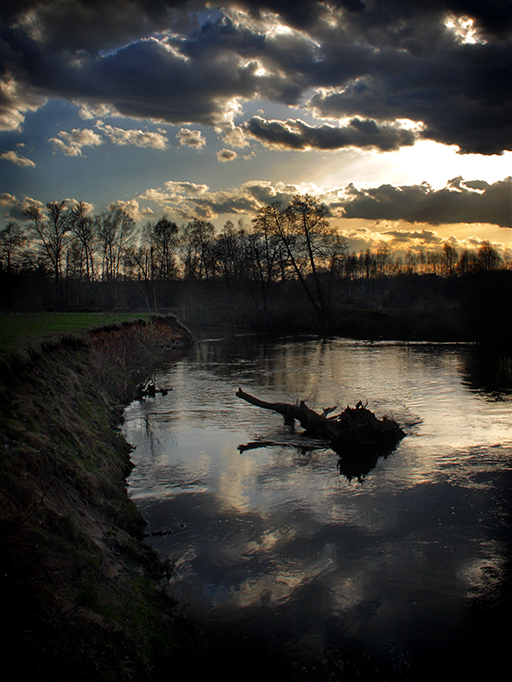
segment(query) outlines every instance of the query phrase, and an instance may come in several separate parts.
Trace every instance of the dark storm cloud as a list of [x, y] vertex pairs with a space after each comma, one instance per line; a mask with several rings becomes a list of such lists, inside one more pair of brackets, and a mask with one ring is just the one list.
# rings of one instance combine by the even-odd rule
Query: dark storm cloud
[[189, 31], [197, 26], [195, 10], [204, 9], [204, 3], [190, 0], [13, 0], [0, 10], [6, 24], [26, 33], [36, 40], [42, 40], [49, 50], [76, 52], [82, 50], [93, 52], [105, 50], [122, 45], [173, 25], [175, 29]]
[[445, 188], [435, 190], [425, 183], [418, 185], [397, 187], [389, 185], [368, 189], [359, 189], [352, 185], [347, 188], [346, 200], [342, 202], [342, 213], [344, 217], [377, 220], [401, 220], [411, 223], [428, 223], [434, 225], [446, 223], [488, 223], [511, 228], [510, 200], [512, 177], [491, 184], [481, 181], [463, 182], [461, 178], [454, 178]]
[[323, 15], [325, 11], [325, 4], [329, 4], [338, 10], [343, 9], [351, 13], [359, 13], [365, 11], [367, 7], [365, 3], [360, 0], [339, 0], [335, 2], [328, 3], [316, 2], [312, 0], [301, 0], [300, 2], [287, 0], [270, 0], [264, 1], [241, 0], [240, 2], [232, 3], [239, 7], [246, 9], [254, 16], [260, 16], [268, 11], [279, 14], [287, 24], [296, 28], [306, 30], [318, 21]]
[[[92, 105], [107, 104], [123, 115], [182, 123], [217, 125], [232, 119], [236, 100], [263, 99], [298, 106], [307, 95], [309, 109], [321, 118], [372, 120], [382, 133], [392, 134], [387, 122], [407, 119], [423, 124], [422, 137], [460, 147], [462, 152], [493, 154], [512, 148], [512, 12], [509, 0], [433, 0], [429, 2], [393, 0], [346, 0], [335, 2], [292, 2], [278, 0], [205, 3], [173, 0], [21, 0], [1, 9], [0, 40], [0, 116], [3, 129], [17, 128], [26, 112], [36, 109], [47, 97], [60, 97]], [[292, 31], [276, 33], [276, 13]], [[396, 140], [396, 144], [410, 144], [410, 134]], [[317, 127], [318, 135], [327, 137], [327, 128]], [[360, 134], [361, 146], [366, 146], [367, 135]]]
[[376, 148], [382, 151], [398, 150], [401, 146], [413, 145], [417, 136], [411, 131], [389, 125], [378, 125], [375, 121], [356, 119], [351, 120], [348, 125], [337, 127], [325, 124], [317, 127], [309, 125], [303, 121], [290, 119], [286, 121], [266, 120], [259, 116], [255, 116], [248, 121], [244, 127], [247, 132], [264, 144], [282, 149], [304, 150], [308, 149], [329, 150], [336, 150], [351, 146], [362, 148]]
[[[312, 96], [308, 105], [319, 117], [338, 118], [355, 115], [380, 119], [402, 118], [424, 123], [422, 137], [446, 144], [457, 145], [466, 153], [494, 154], [512, 148], [512, 100], [510, 84], [512, 80], [512, 64], [510, 59], [512, 41], [499, 45], [482, 44], [468, 45], [448, 45], [434, 53], [416, 56], [403, 51], [386, 49], [385, 53], [375, 54], [368, 58], [368, 66], [333, 90], [320, 92]], [[337, 58], [332, 54], [332, 64], [328, 68], [334, 73], [337, 69]]]

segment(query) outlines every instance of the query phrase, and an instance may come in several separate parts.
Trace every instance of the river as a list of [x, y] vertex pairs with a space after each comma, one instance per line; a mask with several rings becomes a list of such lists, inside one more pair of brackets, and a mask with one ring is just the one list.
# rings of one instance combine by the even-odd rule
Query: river
[[[169, 393], [131, 404], [125, 411], [124, 435], [134, 448], [129, 491], [149, 525], [149, 544], [176, 563], [169, 588], [204, 633], [203, 648], [197, 658], [208, 672], [221, 672], [224, 680], [269, 677], [294, 680], [426, 680], [444, 672], [458, 677], [495, 673], [507, 658], [510, 605], [510, 566], [512, 466], [511, 385], [510, 360], [486, 356], [469, 345], [355, 341], [336, 337], [326, 341], [308, 337], [271, 339], [255, 336], [204, 339], [160, 371], [155, 381]], [[338, 466], [338, 456], [328, 448], [313, 448], [277, 414], [250, 405], [234, 396], [238, 386], [264, 400], [286, 402], [304, 399], [311, 408], [365, 404], [379, 416], [390, 415], [402, 425], [407, 435], [391, 453], [365, 474], [346, 476]], [[238, 446], [259, 440], [275, 444], [240, 451]]]

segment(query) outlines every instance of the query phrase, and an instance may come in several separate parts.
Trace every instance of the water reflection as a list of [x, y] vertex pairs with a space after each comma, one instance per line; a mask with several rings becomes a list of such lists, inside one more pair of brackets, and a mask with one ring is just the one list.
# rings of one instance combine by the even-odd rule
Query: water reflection
[[[424, 679], [452, 661], [460, 674], [465, 656], [475, 670], [474, 647], [483, 638], [498, 661], [498, 633], [481, 614], [510, 604], [503, 586], [508, 572], [512, 446], [509, 396], [504, 392], [499, 400], [468, 382], [472, 348], [452, 346], [287, 339], [276, 341], [250, 337], [201, 344], [164, 370], [161, 383], [175, 387], [167, 396], [132, 405], [126, 412], [125, 434], [136, 447], [130, 490], [153, 531], [167, 531], [150, 539], [151, 545], [177, 561], [173, 590], [216, 643], [203, 656], [211, 666], [216, 652], [229, 645], [231, 664], [234, 641], [244, 656], [252, 655], [251, 670], [271, 667], [287, 679], [347, 679], [365, 674], [367, 679]], [[287, 445], [291, 433], [278, 415], [248, 405], [234, 396], [238, 385], [271, 401], [293, 402], [297, 398], [307, 399], [311, 407], [344, 406], [361, 400], [380, 416], [388, 414], [404, 425], [408, 434], [389, 457], [380, 459], [362, 482], [338, 475], [336, 454], [328, 449], [301, 450]], [[238, 445], [261, 439], [280, 444], [239, 452]]]
[[465, 353], [463, 373], [466, 383], [474, 390], [476, 390], [496, 399], [500, 399], [509, 395], [512, 393], [512, 357], [491, 349], [474, 347], [473, 352]]

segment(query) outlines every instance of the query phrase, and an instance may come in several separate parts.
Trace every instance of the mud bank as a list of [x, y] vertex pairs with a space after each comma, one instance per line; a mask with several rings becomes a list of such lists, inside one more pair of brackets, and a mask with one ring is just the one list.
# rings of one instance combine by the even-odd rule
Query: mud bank
[[164, 589], [173, 567], [162, 561], [142, 542], [144, 522], [126, 492], [126, 478], [131, 469], [130, 449], [118, 430], [123, 406], [132, 398], [136, 387], [172, 350], [193, 342], [190, 333], [173, 318], [155, 318], [145, 321], [126, 323], [47, 343], [22, 354], [0, 357], [0, 570], [2, 614], [6, 635], [1, 642], [3, 665], [17, 674], [42, 674], [49, 680], [158, 680], [185, 653], [193, 635]]

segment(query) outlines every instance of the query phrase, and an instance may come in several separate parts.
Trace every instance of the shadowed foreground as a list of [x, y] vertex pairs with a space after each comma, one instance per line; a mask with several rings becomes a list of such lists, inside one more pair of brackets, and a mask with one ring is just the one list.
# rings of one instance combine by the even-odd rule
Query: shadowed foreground
[[163, 591], [173, 569], [142, 542], [145, 524], [126, 492], [126, 478], [131, 470], [130, 448], [117, 430], [123, 404], [130, 400], [138, 383], [147, 377], [168, 351], [191, 342], [191, 335], [172, 318], [157, 318], [97, 330], [81, 337], [68, 337], [42, 345], [40, 349], [1, 358], [1, 391], [0, 558], [1, 596], [6, 634], [2, 639], [3, 664], [18, 673], [43, 674], [47, 680], [130, 680], [158, 679], [163, 665], [176, 660], [190, 635], [172, 600]]

